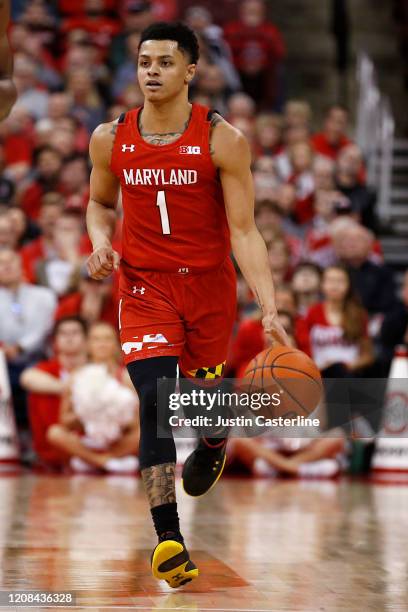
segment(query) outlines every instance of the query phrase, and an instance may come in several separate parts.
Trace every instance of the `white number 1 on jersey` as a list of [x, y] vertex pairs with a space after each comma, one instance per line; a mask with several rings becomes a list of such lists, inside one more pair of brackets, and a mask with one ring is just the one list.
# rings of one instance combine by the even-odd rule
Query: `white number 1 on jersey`
[[171, 234], [170, 226], [167, 208], [165, 195], [165, 191], [158, 191], [156, 205], [159, 207], [162, 227], [162, 233], [166, 235]]

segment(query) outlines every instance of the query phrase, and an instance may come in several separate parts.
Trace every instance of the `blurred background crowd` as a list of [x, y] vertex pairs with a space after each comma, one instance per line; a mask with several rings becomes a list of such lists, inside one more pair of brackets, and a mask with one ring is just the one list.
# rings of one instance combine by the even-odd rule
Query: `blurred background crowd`
[[[252, 149], [257, 224], [265, 239], [276, 287], [276, 300], [280, 318], [293, 344], [312, 356], [325, 377], [387, 377], [395, 346], [408, 340], [408, 273], [398, 288], [392, 270], [385, 265], [380, 241], [375, 192], [367, 186], [367, 173], [363, 153], [353, 139], [351, 111], [341, 104], [330, 105], [317, 117], [308, 100], [288, 98], [285, 84], [291, 79], [285, 68], [285, 38], [273, 21], [273, 7], [262, 0], [61, 0], [57, 2], [13, 0], [13, 14], [9, 35], [15, 58], [14, 78], [19, 98], [9, 118], [0, 124], [0, 337], [7, 360], [15, 414], [22, 444], [43, 465], [62, 467], [70, 456], [73, 469], [89, 466], [107, 471], [134, 471], [138, 444], [137, 401], [123, 367], [116, 330], [118, 307], [116, 275], [101, 283], [90, 279], [84, 265], [91, 248], [84, 224], [89, 178], [88, 146], [90, 135], [99, 123], [109, 121], [143, 102], [135, 75], [140, 31], [155, 20], [183, 19], [199, 36], [201, 59], [191, 89], [191, 100], [214, 108], [246, 135]], [[239, 307], [226, 375], [240, 377], [251, 359], [268, 345], [262, 331], [261, 314], [243, 278], [238, 279]], [[401, 51], [407, 53], [407, 2], [398, 2], [395, 9], [399, 19]], [[333, 457], [340, 448], [324, 440], [321, 448], [306, 451], [314, 458]], [[114, 246], [120, 252], [121, 223], [120, 207]], [[284, 467], [278, 461], [277, 468], [294, 474], [293, 459]], [[242, 449], [246, 458], [253, 448]], [[81, 377], [88, 382], [84, 392]]]

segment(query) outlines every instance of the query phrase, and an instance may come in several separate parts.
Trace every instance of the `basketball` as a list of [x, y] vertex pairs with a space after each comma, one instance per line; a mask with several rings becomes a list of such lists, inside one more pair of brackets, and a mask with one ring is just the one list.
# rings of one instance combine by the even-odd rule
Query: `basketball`
[[279, 393], [279, 402], [271, 400], [269, 404], [262, 406], [255, 412], [269, 418], [275, 418], [279, 417], [292, 418], [299, 416], [306, 417], [312, 413], [319, 403], [322, 393], [322, 383], [320, 373], [313, 361], [304, 352], [291, 347], [280, 346], [269, 348], [260, 353], [249, 363], [242, 380], [241, 389], [250, 395], [262, 393], [266, 393], [271, 396]]

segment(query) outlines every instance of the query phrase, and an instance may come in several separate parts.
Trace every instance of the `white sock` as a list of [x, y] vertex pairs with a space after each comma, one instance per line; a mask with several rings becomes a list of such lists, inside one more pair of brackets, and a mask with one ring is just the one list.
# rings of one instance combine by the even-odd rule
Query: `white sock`
[[133, 473], [137, 471], [139, 466], [139, 461], [137, 457], [133, 456], [127, 456], [123, 457], [117, 458], [112, 458], [107, 461], [104, 466], [104, 469], [109, 472], [122, 473]]
[[322, 459], [322, 460], [305, 463], [299, 465], [298, 471], [298, 475], [302, 477], [329, 478], [337, 474], [340, 470], [338, 462], [334, 459]]

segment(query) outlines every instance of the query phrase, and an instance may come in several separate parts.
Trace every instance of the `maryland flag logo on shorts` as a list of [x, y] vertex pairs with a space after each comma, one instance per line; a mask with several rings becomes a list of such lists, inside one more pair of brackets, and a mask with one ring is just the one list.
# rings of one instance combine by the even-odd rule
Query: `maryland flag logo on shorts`
[[208, 367], [202, 367], [195, 370], [191, 370], [186, 373], [193, 378], [208, 379], [206, 380], [215, 379], [223, 376], [224, 371], [226, 362], [225, 361], [220, 364], [216, 366]]

